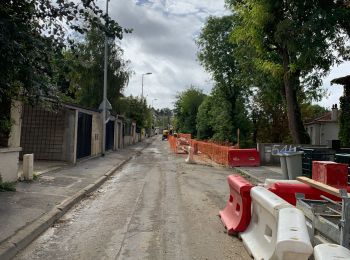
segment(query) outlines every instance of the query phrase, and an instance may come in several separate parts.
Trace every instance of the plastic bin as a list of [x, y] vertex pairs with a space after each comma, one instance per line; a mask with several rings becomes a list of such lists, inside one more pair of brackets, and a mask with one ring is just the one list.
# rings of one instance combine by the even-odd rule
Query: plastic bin
[[295, 180], [297, 177], [302, 175], [302, 159], [303, 153], [302, 151], [299, 151], [295, 152], [288, 152], [284, 153], [286, 157], [286, 162], [288, 175], [288, 179], [293, 180]]
[[287, 180], [289, 179], [288, 174], [288, 172], [286, 160], [286, 155], [283, 153], [279, 153], [275, 155], [278, 156], [280, 158], [280, 162], [281, 166], [282, 174], [283, 179]]
[[335, 153], [335, 151], [327, 148], [299, 148], [298, 151], [303, 151], [304, 153], [302, 157], [302, 171], [304, 176], [311, 178], [312, 174], [312, 161], [334, 161]]
[[341, 163], [348, 164], [348, 184], [350, 184], [350, 154], [344, 153], [337, 153], [339, 154], [335, 154], [335, 160], [337, 163]]

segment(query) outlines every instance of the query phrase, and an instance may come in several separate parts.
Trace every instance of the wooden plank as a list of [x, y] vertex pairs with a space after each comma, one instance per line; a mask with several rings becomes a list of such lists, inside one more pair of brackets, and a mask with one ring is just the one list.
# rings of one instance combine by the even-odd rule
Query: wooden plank
[[[315, 188], [323, 191], [338, 197], [341, 198], [341, 196], [339, 192], [339, 189], [333, 187], [317, 181], [311, 179], [306, 177], [297, 177], [297, 180], [304, 183], [309, 185]], [[348, 192], [348, 196], [350, 197], [350, 195]]]

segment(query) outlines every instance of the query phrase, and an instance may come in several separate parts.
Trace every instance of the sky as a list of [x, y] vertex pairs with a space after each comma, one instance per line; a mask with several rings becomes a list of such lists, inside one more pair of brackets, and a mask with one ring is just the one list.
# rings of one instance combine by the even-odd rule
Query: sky
[[[209, 15], [220, 16], [228, 13], [224, 6], [224, 0], [111, 0], [109, 4], [109, 10], [111, 17], [124, 27], [133, 29], [132, 34], [125, 34], [123, 39], [120, 43], [125, 52], [123, 57], [131, 61], [130, 66], [134, 73], [125, 91], [125, 95], [141, 96], [142, 88], [142, 73], [153, 73], [144, 77], [144, 94], [148, 103], [156, 108], [172, 108], [177, 94], [192, 85], [202, 88], [205, 94], [209, 94], [213, 84], [209, 74], [200, 65], [196, 57], [197, 49], [195, 40]], [[331, 105], [339, 102], [339, 98], [343, 92], [343, 88], [338, 85], [330, 86], [330, 79], [350, 74], [350, 62], [334, 68], [324, 80], [324, 86], [329, 94], [318, 103], [330, 109]]]

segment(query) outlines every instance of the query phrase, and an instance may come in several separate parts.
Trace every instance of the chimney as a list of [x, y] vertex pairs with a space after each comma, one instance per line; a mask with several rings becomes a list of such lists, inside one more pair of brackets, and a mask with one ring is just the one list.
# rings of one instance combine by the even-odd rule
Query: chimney
[[338, 119], [338, 109], [337, 104], [333, 104], [335, 105], [332, 105], [331, 117], [331, 121], [337, 121]]

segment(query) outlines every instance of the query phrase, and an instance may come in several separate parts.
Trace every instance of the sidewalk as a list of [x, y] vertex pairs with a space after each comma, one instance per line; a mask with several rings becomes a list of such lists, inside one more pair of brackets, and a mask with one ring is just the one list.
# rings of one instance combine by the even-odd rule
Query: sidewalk
[[68, 166], [54, 172], [44, 173], [40, 175], [39, 179], [30, 183], [22, 182], [17, 183], [16, 188], [17, 192], [0, 192], [0, 259], [6, 259], [10, 258], [27, 245], [50, 226], [76, 203], [82, 199], [87, 194], [98, 188], [111, 175], [126, 162], [146, 147], [153, 140], [150, 137], [148, 140], [115, 152], [108, 153], [105, 157], [99, 157], [88, 160], [71, 167]]
[[254, 183], [264, 183], [266, 179], [283, 179], [282, 176], [282, 172], [280, 166], [260, 166], [258, 167], [234, 167], [234, 170], [249, 176], [251, 178], [252, 178]]

